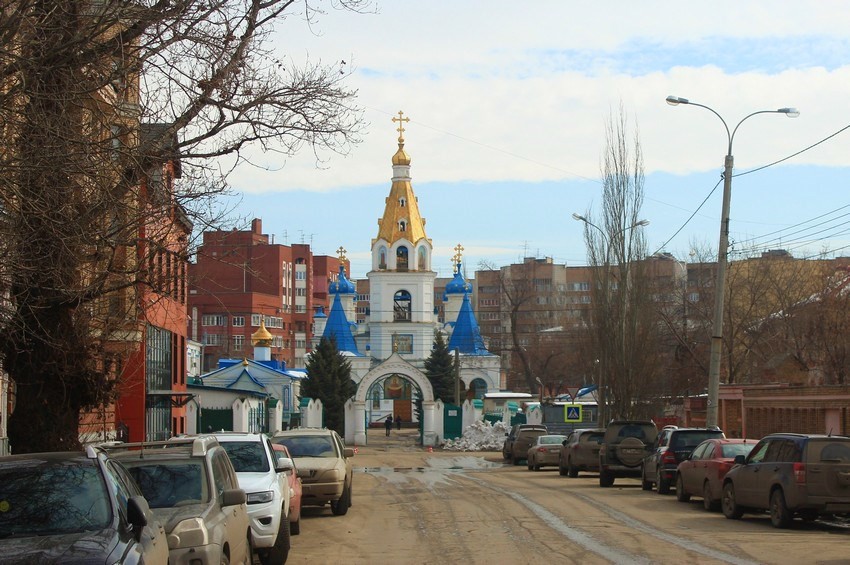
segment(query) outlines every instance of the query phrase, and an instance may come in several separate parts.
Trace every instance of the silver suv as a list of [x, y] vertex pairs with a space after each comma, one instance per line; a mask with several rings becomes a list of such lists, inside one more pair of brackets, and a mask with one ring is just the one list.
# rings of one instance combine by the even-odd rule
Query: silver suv
[[335, 431], [329, 429], [309, 428], [300, 428], [276, 432], [272, 438], [271, 442], [282, 444], [287, 447], [297, 466], [298, 473], [302, 480], [302, 506], [322, 506], [329, 503], [334, 515], [345, 515], [351, 505], [353, 472], [351, 459], [354, 455], [354, 450], [345, 446], [343, 441]]
[[194, 438], [172, 439], [167, 441], [111, 444], [105, 446], [113, 459], [124, 465], [140, 487], [154, 514], [165, 526], [171, 563], [221, 564], [225, 563], [251, 565], [253, 558], [252, 534], [249, 522], [245, 491], [241, 488], [227, 453], [213, 436], [199, 436]]
[[285, 457], [277, 457], [267, 436], [256, 433], [228, 432], [218, 432], [213, 434], [228, 454], [237, 476], [240, 485], [247, 493], [247, 506], [253, 534], [253, 542], [261, 561], [265, 565], [281, 564], [286, 562], [291, 546], [290, 534], [296, 529], [290, 521], [290, 501], [293, 494], [290, 489], [288, 474], [295, 472], [292, 460]]

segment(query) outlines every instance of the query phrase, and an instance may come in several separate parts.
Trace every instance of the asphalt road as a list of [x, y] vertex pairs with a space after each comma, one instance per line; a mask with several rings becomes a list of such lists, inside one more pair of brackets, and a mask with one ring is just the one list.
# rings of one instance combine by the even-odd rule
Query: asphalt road
[[599, 488], [597, 475], [583, 473], [576, 480], [560, 476], [556, 467], [534, 472], [504, 463], [500, 452], [453, 452], [436, 450], [432, 453], [415, 445], [414, 431], [401, 430], [388, 439], [377, 429], [354, 458], [353, 504], [346, 516], [334, 517], [328, 507], [303, 509], [301, 534], [294, 537], [288, 563], [404, 564], [599, 563], [721, 563], [748, 564], [752, 563], [825, 564], [850, 563], [850, 529], [840, 525], [796, 522], [791, 530], [775, 530], [766, 516], [750, 516], [734, 521], [704, 510], [700, 500], [680, 504], [674, 496], [643, 492], [637, 479], [617, 479], [613, 488]]

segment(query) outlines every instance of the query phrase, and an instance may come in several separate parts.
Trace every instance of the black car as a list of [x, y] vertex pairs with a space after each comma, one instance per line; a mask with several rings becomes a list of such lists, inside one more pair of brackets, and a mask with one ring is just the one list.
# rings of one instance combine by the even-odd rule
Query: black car
[[68, 452], [25, 454], [0, 457], [0, 559], [5, 563], [85, 563], [167, 564], [169, 552], [164, 529], [152, 516], [150, 509], [138, 486], [122, 466], [94, 447], [84, 452]]
[[642, 485], [643, 490], [651, 490], [654, 484], [659, 494], [668, 494], [672, 486], [676, 484], [678, 465], [689, 457], [697, 446], [705, 440], [712, 439], [725, 438], [724, 433], [718, 428], [689, 428], [665, 427], [659, 434], [654, 446], [654, 450], [644, 458], [641, 471]]

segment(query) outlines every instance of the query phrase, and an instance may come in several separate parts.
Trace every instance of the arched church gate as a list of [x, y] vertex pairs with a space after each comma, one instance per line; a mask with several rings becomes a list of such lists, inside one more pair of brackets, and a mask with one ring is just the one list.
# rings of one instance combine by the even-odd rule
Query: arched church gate
[[422, 393], [423, 445], [428, 446], [437, 446], [436, 420], [435, 405], [433, 390], [430, 382], [424, 374], [413, 366], [398, 358], [390, 359], [371, 370], [360, 380], [354, 398], [346, 404], [345, 438], [346, 444], [363, 445], [367, 444], [366, 421], [366, 408], [370, 388], [378, 381], [397, 375], [413, 382]]

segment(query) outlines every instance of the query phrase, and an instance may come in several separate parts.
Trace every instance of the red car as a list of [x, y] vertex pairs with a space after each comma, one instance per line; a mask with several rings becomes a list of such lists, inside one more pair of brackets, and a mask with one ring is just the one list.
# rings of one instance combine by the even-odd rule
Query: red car
[[300, 479], [293, 459], [287, 447], [281, 444], [272, 443], [274, 451], [279, 453], [283, 456], [293, 460], [293, 471], [288, 474], [288, 481], [292, 493], [290, 501], [290, 531], [291, 535], [296, 535], [300, 534], [300, 520], [302, 493], [302, 483]]
[[734, 464], [735, 455], [747, 455], [756, 444], [757, 440], [745, 439], [713, 438], [705, 440], [696, 447], [688, 459], [681, 462], [678, 467], [676, 490], [676, 498], [681, 502], [688, 502], [691, 496], [703, 497], [703, 504], [706, 510], [719, 510], [722, 491], [723, 479]]

